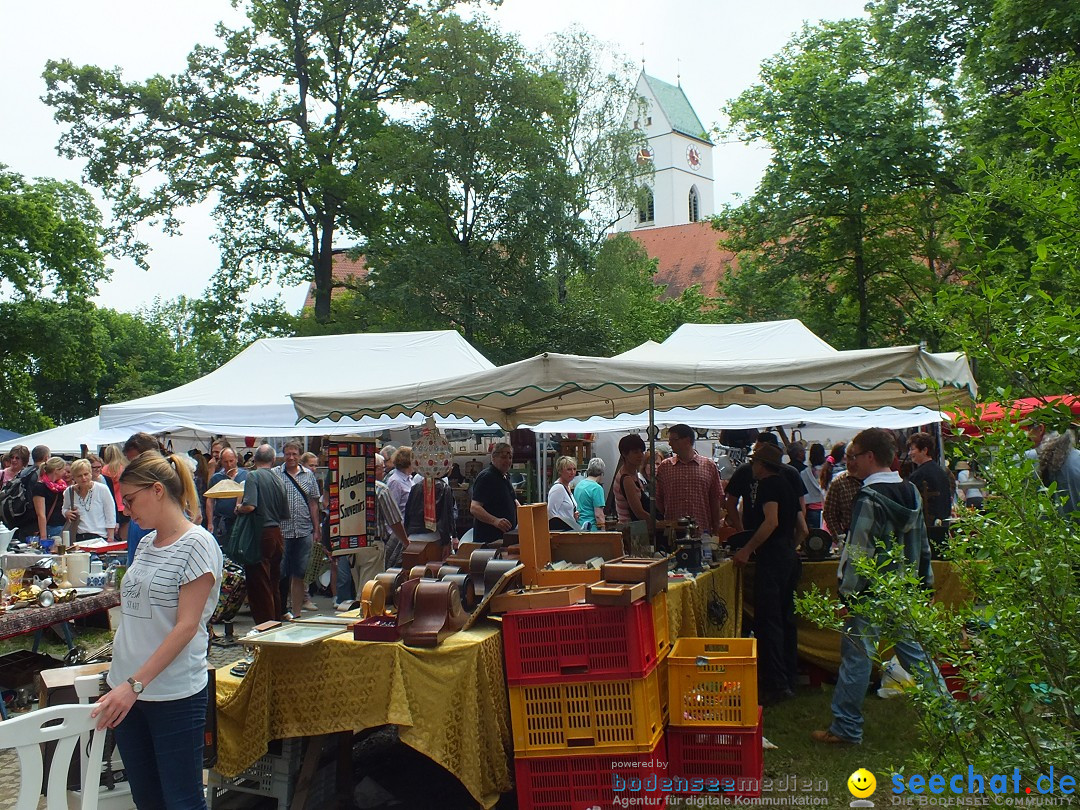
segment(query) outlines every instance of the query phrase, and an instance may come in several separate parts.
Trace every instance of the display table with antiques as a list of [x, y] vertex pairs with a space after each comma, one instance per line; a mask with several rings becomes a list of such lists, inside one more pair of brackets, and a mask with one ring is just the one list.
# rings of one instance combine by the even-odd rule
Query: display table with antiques
[[[834, 674], [838, 671], [840, 663], [840, 634], [835, 631], [817, 627], [800, 616], [798, 620], [798, 652], [800, 658]], [[935, 581], [935, 601], [947, 606], [970, 600], [971, 596], [965, 588], [953, 563], [944, 561], [932, 561]], [[814, 586], [833, 597], [837, 598], [837, 579], [838, 559], [830, 559], [816, 562], [803, 561], [797, 593], [802, 594]], [[747, 569], [744, 606], [748, 619], [753, 617], [753, 563]]]
[[235, 777], [266, 754], [273, 740], [353, 732], [388, 724], [398, 725], [400, 740], [453, 773], [480, 804], [490, 808], [511, 785], [509, 758], [512, 749], [500, 630], [497, 626], [484, 625], [450, 635], [435, 648], [408, 647], [401, 643], [355, 641], [348, 632], [300, 647], [261, 645], [256, 659], [242, 679], [220, 669], [217, 688], [219, 745], [216, 772]]

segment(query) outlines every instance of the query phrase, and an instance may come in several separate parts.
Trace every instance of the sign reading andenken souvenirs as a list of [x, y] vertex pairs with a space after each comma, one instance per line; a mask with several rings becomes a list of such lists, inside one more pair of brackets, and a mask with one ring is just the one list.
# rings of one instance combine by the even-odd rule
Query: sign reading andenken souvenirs
[[375, 531], [375, 475], [374, 464], [375, 446], [372, 440], [350, 440], [331, 443], [328, 450], [328, 464], [331, 472], [329, 494], [329, 517], [331, 553], [336, 556], [351, 553], [368, 545], [369, 529]]

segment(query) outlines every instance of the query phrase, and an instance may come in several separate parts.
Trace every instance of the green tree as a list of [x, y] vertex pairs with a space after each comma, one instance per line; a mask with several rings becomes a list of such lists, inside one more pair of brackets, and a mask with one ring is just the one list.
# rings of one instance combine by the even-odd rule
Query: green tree
[[[378, 145], [386, 124], [385, 102], [401, 97], [414, 78], [405, 71], [405, 49], [415, 27], [450, 3], [444, 0], [246, 0], [247, 26], [233, 29], [218, 25], [218, 44], [195, 46], [182, 73], [131, 82], [118, 71], [60, 61], [47, 62], [45, 102], [54, 108], [57, 121], [67, 127], [60, 146], [62, 155], [87, 159], [86, 178], [112, 200], [116, 239], [137, 256], [145, 256], [146, 246], [138, 241], [135, 227], [144, 222], [159, 224], [170, 234], [180, 229], [177, 207], [212, 199], [225, 272], [278, 272], [287, 280], [315, 280], [315, 317], [324, 321], [330, 314], [332, 250], [336, 239], [354, 240], [378, 226], [379, 191], [385, 177]], [[147, 176], [161, 176], [160, 185], [148, 187]]]
[[635, 89], [635, 66], [629, 61], [616, 55], [610, 44], [603, 43], [579, 27], [572, 27], [554, 36], [537, 60], [543, 68], [559, 77], [567, 97], [568, 121], [559, 131], [557, 148], [569, 180], [571, 193], [566, 195], [564, 220], [578, 226], [575, 230], [565, 230], [556, 244], [556, 274], [559, 301], [566, 299], [567, 279], [576, 273], [588, 270], [592, 259], [618, 220], [632, 211], [642, 182], [651, 171], [638, 158], [647, 144], [643, 131], [629, 125], [630, 120], [643, 117], [645, 102]]
[[535, 328], [547, 318], [553, 292], [551, 281], [555, 241], [577, 237], [576, 223], [568, 220], [566, 200], [576, 194], [557, 149], [567, 122], [567, 97], [557, 75], [536, 69], [516, 40], [487, 28], [483, 21], [465, 21], [450, 14], [428, 27], [415, 27], [412, 45], [423, 64], [413, 89], [416, 112], [400, 125], [386, 159], [392, 168], [386, 196], [387, 227], [371, 235], [364, 246], [371, 282], [363, 291], [364, 305], [373, 307], [372, 320], [383, 328], [455, 328], [496, 362], [514, 359], [540, 351]]
[[609, 356], [628, 350], [649, 340], [661, 342], [683, 323], [708, 321], [713, 317], [709, 304], [697, 286], [690, 287], [674, 298], [661, 297], [662, 289], [654, 281], [658, 261], [649, 258], [641, 244], [625, 233], [606, 239], [587, 270], [577, 273], [568, 280], [566, 297], [556, 308], [543, 337], [547, 350], [576, 354]]
[[1018, 101], [1024, 137], [1023, 148], [1003, 156], [991, 150], [976, 159], [970, 182], [972, 190], [956, 203], [953, 232], [959, 246], [963, 283], [941, 289], [933, 313], [942, 328], [950, 327], [958, 344], [978, 363], [981, 381], [1029, 395], [1049, 395], [1080, 390], [1080, 306], [1075, 291], [1080, 288], [1080, 205], [1076, 191], [1080, 183], [1080, 65], [1057, 70]]
[[77, 184], [45, 178], [30, 181], [0, 163], [0, 280], [10, 283], [19, 297], [34, 297], [45, 294], [85, 296], [96, 294], [98, 282], [107, 276], [104, 260], [101, 216], [89, 193]]
[[[845, 20], [805, 28], [780, 54], [762, 64], [761, 81], [726, 107], [732, 130], [745, 142], [765, 142], [774, 154], [755, 193], [740, 206], [726, 208], [714, 222], [727, 236], [722, 243], [739, 254], [740, 265], [770, 283], [781, 282], [780, 303], [802, 295], [805, 306], [797, 310], [841, 348], [857, 348], [923, 337], [909, 322], [915, 301], [933, 292], [951, 270], [940, 235], [941, 201], [947, 189], [944, 151], [930, 84], [891, 64], [881, 64], [865, 20]], [[735, 298], [746, 297], [746, 281], [736, 273], [720, 289], [742, 284]], [[786, 278], [797, 279], [800, 285], [788, 288]]]
[[199, 375], [191, 359], [177, 352], [165, 330], [139, 316], [99, 307], [84, 299], [58, 300], [45, 297], [0, 303], [0, 341], [5, 347], [0, 378], [0, 421], [21, 432], [31, 432], [93, 416], [103, 404], [155, 393], [181, 384]]

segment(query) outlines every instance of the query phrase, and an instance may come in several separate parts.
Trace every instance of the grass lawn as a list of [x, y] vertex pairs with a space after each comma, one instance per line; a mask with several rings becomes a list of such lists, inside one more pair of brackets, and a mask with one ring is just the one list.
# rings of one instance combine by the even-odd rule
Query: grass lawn
[[[878, 781], [877, 793], [871, 798], [879, 808], [888, 806], [889, 777], [895, 768], [913, 764], [912, 754], [919, 746], [917, 716], [911, 704], [902, 698], [883, 700], [871, 695], [864, 702], [864, 742], [857, 746], [829, 746], [813, 742], [809, 736], [810, 730], [826, 728], [831, 720], [830, 704], [832, 686], [818, 690], [802, 688], [794, 699], [764, 711], [764, 735], [780, 749], [764, 751], [763, 806], [811, 806], [833, 808], [847, 808], [853, 799], [846, 786], [849, 775], [862, 766], [874, 773]], [[824, 800], [812, 805], [782, 805], [768, 801], [786, 796], [804, 796]], [[668, 807], [696, 807], [702, 804], [687, 804], [670, 801]], [[703, 806], [719, 806], [719, 797], [713, 797], [717, 804]]]
[[[75, 644], [89, 652], [112, 640], [113, 631], [95, 628], [77, 628], [73, 630]], [[42, 642], [38, 649], [38, 653], [44, 653], [62, 660], [68, 651], [65, 642], [54, 631], [50, 630], [45, 633]], [[33, 635], [29, 634], [0, 641], [0, 656], [18, 650], [31, 650], [33, 645]]]

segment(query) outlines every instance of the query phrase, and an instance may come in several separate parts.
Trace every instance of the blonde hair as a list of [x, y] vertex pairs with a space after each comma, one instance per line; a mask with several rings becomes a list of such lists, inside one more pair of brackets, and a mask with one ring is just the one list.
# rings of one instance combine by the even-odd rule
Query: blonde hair
[[54, 472], [65, 468], [67, 463], [61, 456], [52, 456], [43, 463], [42, 467], [42, 471], [51, 475]]
[[118, 445], [114, 444], [104, 446], [103, 457], [105, 464], [113, 474], [121, 472], [127, 465], [127, 460]]
[[553, 470], [554, 472], [554, 479], [557, 480], [563, 469], [572, 468], [576, 471], [577, 469], [577, 462], [574, 457], [566, 456], [560, 456], [555, 461]]
[[201, 514], [193, 478], [188, 464], [182, 456], [175, 454], [165, 457], [159, 451], [150, 450], [142, 453], [129, 463], [120, 477], [120, 483], [148, 487], [158, 483], [162, 484], [165, 491], [187, 514], [193, 516]]
[[70, 470], [72, 477], [73, 477], [83, 472], [92, 473], [90, 460], [84, 458], [80, 458], [72, 462]]
[[318, 463], [318, 457], [315, 453], [309, 452], [305, 452], [300, 458], [299, 460], [302, 465], [310, 467], [315, 467]]

